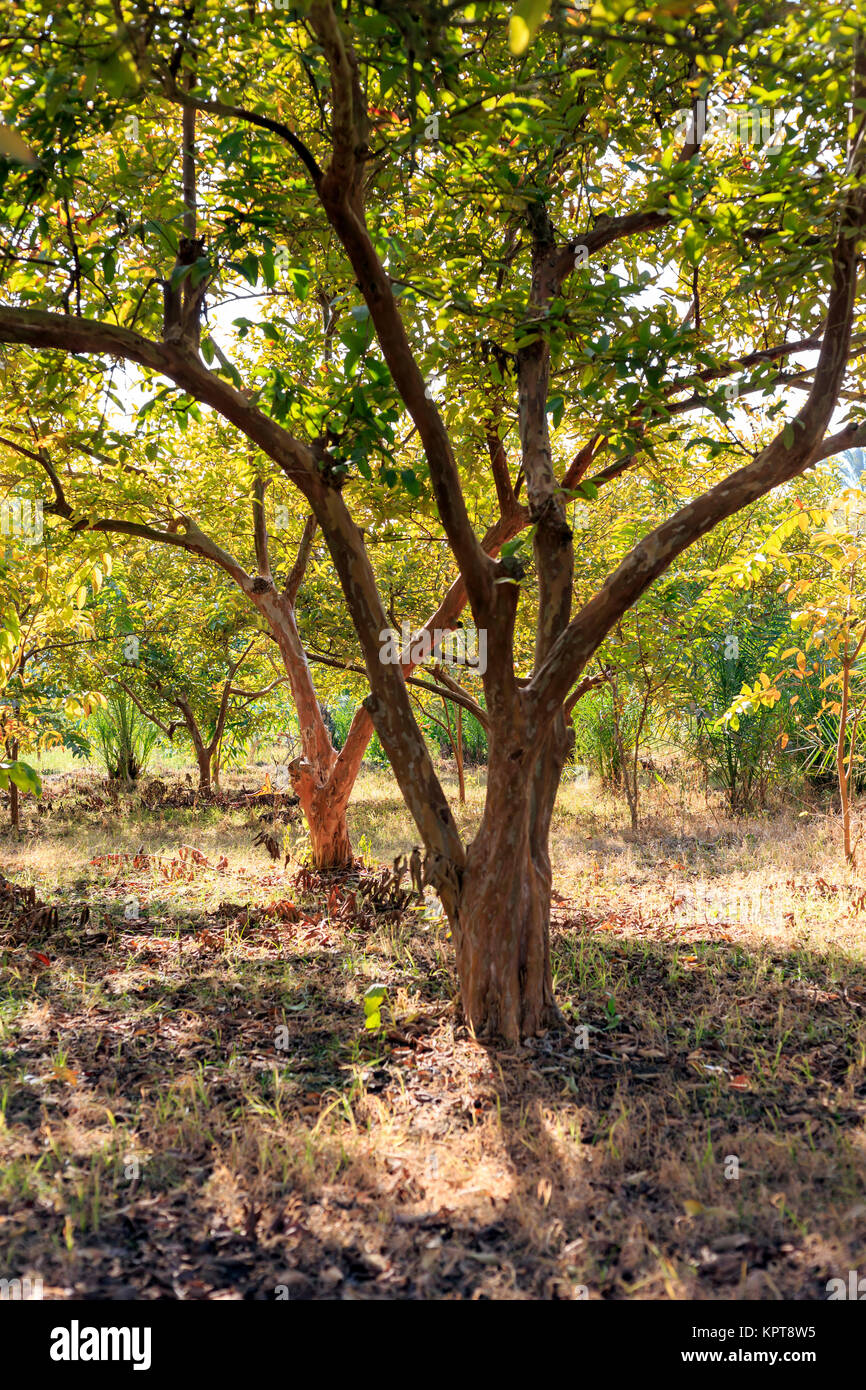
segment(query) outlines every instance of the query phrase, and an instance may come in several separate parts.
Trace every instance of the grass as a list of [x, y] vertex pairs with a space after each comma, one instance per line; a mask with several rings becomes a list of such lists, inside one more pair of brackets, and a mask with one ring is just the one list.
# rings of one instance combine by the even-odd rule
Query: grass
[[[481, 1047], [456, 1017], [451, 945], [433, 907], [353, 918], [343, 912], [347, 893], [272, 863], [250, 844], [260, 824], [249, 809], [189, 804], [153, 811], [80, 772], [53, 780], [42, 815], [26, 803], [26, 835], [0, 834], [0, 862], [6, 875], [59, 907], [59, 928], [0, 938], [0, 1276], [42, 1278], [46, 1298], [673, 1298], [826, 1298], [826, 1282], [866, 1263], [866, 1020], [865, 883], [841, 869], [835, 821], [792, 811], [734, 823], [693, 797], [649, 794], [645, 829], [627, 831], [625, 809], [597, 787], [564, 786], [553, 825], [555, 904], [552, 938], [557, 994], [571, 1027], [514, 1051]], [[365, 771], [351, 807], [352, 835], [370, 861], [389, 862], [415, 835], [390, 776]], [[374, 982], [388, 986], [383, 1028], [365, 1030], [363, 993]], [[481, 813], [483, 779], [473, 773], [461, 817], [468, 835]]]

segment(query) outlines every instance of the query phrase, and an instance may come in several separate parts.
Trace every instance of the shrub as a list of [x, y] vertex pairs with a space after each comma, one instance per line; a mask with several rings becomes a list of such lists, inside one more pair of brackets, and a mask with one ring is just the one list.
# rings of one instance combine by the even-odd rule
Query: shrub
[[159, 741], [159, 732], [125, 694], [116, 694], [109, 699], [106, 708], [98, 711], [95, 717], [96, 743], [109, 779], [131, 784], [139, 778], [146, 768]]

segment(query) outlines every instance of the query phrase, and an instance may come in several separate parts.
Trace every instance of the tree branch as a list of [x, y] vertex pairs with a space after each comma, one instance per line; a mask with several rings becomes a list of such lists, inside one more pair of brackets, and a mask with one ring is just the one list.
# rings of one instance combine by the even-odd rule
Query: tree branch
[[268, 549], [268, 537], [264, 503], [267, 480], [263, 477], [257, 476], [254, 482], [253, 491], [253, 503], [252, 507], [255, 551], [258, 575], [262, 578], [271, 579]]
[[306, 520], [292, 569], [286, 581], [283, 591], [283, 596], [290, 604], [294, 606], [309, 560], [318, 524], [314, 515], [311, 514]]
[[[833, 258], [832, 281], [820, 350], [812, 388], [800, 412], [754, 460], [682, 508], [634, 546], [596, 594], [573, 619], [527, 687], [523, 694], [540, 734], [561, 707], [573, 682], [613, 625], [675, 558], [721, 521], [808, 468], [821, 444], [841, 387], [849, 353], [857, 281], [858, 241], [863, 229], [866, 189], [859, 185], [850, 193], [843, 209]], [[844, 433], [853, 438], [859, 428], [852, 424]]]
[[299, 137], [284, 123], [237, 105], [199, 98], [179, 89], [172, 79], [166, 79], [161, 88], [162, 95], [173, 104], [196, 111], [208, 113], [242, 121], [273, 133], [289, 145], [307, 169], [316, 187], [323, 176], [323, 172], [311, 152]]
[[162, 723], [155, 715], [144, 706], [132, 688], [115, 675], [109, 676], [124, 692], [133, 702], [143, 715], [171, 740], [173, 740], [173, 734], [178, 722], [173, 722], [167, 725]]
[[389, 277], [383, 266], [364, 222], [359, 190], [366, 149], [366, 119], [359, 111], [361, 103], [356, 72], [345, 45], [330, 0], [315, 0], [310, 16], [328, 60], [331, 76], [333, 157], [318, 189], [322, 205], [349, 259], [373, 322], [382, 351], [397, 389], [417, 429], [425, 451], [440, 518], [466, 583], [473, 607], [486, 615], [493, 600], [493, 566], [482, 550], [469, 519], [451, 442], [410, 346]]
[[565, 717], [569, 717], [577, 703], [589, 690], [598, 686], [611, 678], [612, 668], [606, 668], [600, 672], [582, 679], [565, 702], [563, 709]]

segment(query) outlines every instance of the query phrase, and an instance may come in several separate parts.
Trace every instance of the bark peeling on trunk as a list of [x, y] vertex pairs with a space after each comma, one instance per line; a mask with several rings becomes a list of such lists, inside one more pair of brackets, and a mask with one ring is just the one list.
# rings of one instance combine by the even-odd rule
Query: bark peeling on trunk
[[549, 934], [552, 876], [548, 848], [550, 821], [563, 767], [573, 745], [573, 733], [560, 718], [527, 768], [519, 750], [492, 740], [484, 815], [479, 831], [468, 850], [457, 899], [449, 912], [455, 943], [464, 1017], [476, 1034], [516, 1042], [563, 1023], [553, 994]]

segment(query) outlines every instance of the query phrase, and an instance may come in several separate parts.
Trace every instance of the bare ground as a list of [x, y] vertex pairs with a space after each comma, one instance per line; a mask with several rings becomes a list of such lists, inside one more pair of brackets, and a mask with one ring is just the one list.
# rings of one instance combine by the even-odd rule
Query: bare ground
[[[841, 869], [834, 820], [788, 813], [739, 823], [669, 800], [650, 802], [645, 830], [624, 831], [621, 809], [594, 788], [564, 788], [553, 832], [557, 895], [553, 939], [557, 994], [571, 1026], [515, 1052], [484, 1047], [467, 1033], [455, 1011], [451, 948], [433, 902], [393, 911], [364, 899], [370, 875], [323, 881], [252, 849], [261, 811], [238, 803], [239, 777], [220, 805], [204, 807], [180, 784], [152, 810], [81, 775], [53, 780], [40, 814], [28, 803], [26, 836], [0, 835], [0, 868], [59, 908], [58, 926], [0, 913], [0, 1276], [42, 1278], [46, 1298], [653, 1299], [825, 1299], [827, 1280], [866, 1265], [866, 962], [866, 883]], [[368, 773], [357, 788], [352, 832], [371, 864], [410, 846], [413, 834], [390, 778]], [[381, 1028], [365, 1030], [363, 995], [373, 982], [388, 986]], [[479, 815], [481, 788], [471, 781], [465, 827]]]

